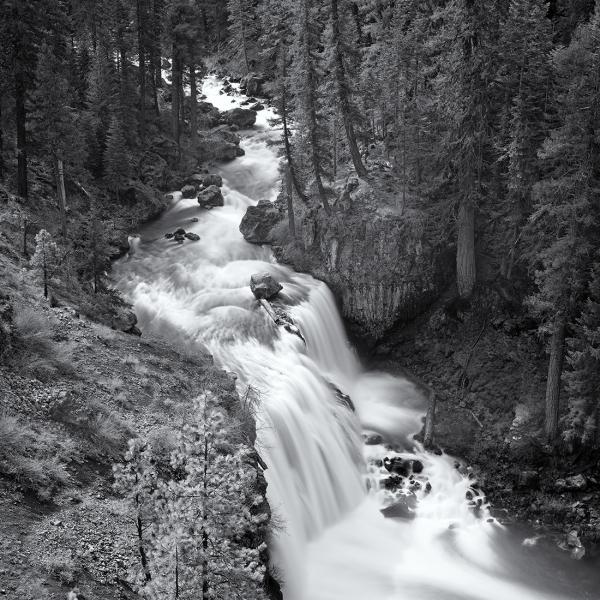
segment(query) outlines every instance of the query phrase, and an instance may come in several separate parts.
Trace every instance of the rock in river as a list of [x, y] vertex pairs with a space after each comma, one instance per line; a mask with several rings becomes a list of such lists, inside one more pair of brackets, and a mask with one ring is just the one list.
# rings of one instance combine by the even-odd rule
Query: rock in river
[[282, 215], [276, 207], [269, 201], [264, 199], [259, 201], [256, 206], [249, 206], [244, 216], [241, 221], [239, 228], [246, 241], [258, 244], [264, 244], [272, 241], [271, 231], [275, 225], [281, 221]]
[[217, 185], [210, 185], [206, 189], [202, 190], [198, 193], [198, 202], [201, 207], [209, 209], [215, 207], [220, 207], [224, 205], [224, 199], [222, 193]]
[[196, 197], [196, 188], [192, 185], [185, 185], [181, 190], [182, 197], [187, 199]]
[[251, 276], [250, 287], [252, 292], [257, 299], [266, 299], [268, 300], [276, 296], [284, 287], [278, 282], [268, 273], [262, 273], [260, 274], [254, 274]]
[[230, 124], [235, 125], [241, 129], [246, 129], [250, 128], [255, 124], [257, 115], [254, 110], [239, 108], [235, 108], [224, 113], [224, 120]]

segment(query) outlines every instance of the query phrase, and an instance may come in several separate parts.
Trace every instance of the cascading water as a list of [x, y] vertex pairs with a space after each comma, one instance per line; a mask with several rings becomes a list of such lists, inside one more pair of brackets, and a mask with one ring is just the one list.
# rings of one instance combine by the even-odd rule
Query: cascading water
[[[272, 537], [271, 548], [287, 600], [376, 600], [393, 599], [484, 600], [570, 598], [594, 598], [584, 592], [560, 593], [562, 582], [534, 575], [514, 558], [519, 556], [543, 570], [546, 563], [534, 560], [531, 548], [521, 547], [492, 520], [482, 499], [475, 511], [466, 500], [473, 482], [456, 469], [451, 457], [429, 455], [409, 440], [419, 427], [424, 402], [409, 382], [381, 373], [365, 373], [348, 342], [332, 294], [324, 284], [273, 262], [269, 249], [246, 244], [237, 228], [247, 207], [262, 198], [274, 199], [278, 186], [277, 131], [268, 123], [273, 111], [260, 111], [255, 128], [242, 136], [246, 155], [215, 170], [223, 176], [225, 207], [200, 212], [195, 199], [185, 200], [178, 195], [162, 218], [145, 229], [130, 255], [114, 266], [117, 285], [135, 305], [142, 330], [203, 343], [223, 367], [237, 374], [241, 392], [249, 385], [259, 394], [258, 447], [267, 465], [268, 499], [281, 528]], [[396, 455], [422, 462], [423, 468], [408, 484], [418, 499], [413, 520], [385, 518], [380, 510], [409, 490], [384, 491], [379, 482], [389, 474], [379, 461]], [[307, 343], [275, 326], [248, 290], [251, 273], [268, 271], [285, 286], [281, 298], [303, 333]], [[238, 106], [243, 97], [223, 95], [216, 79], [208, 77], [203, 90], [209, 101], [222, 110]], [[198, 234], [202, 240], [177, 246], [163, 236], [178, 226]], [[378, 432], [399, 451], [394, 453], [382, 445], [362, 446], [360, 430]], [[356, 414], [339, 398], [335, 388], [351, 396]]]

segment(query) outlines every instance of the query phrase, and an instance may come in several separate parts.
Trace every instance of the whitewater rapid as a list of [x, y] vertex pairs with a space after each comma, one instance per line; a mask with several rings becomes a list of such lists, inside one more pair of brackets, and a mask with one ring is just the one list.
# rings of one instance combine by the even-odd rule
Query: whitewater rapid
[[[534, 551], [511, 539], [491, 516], [482, 495], [476, 511], [466, 498], [475, 484], [466, 471], [457, 469], [454, 458], [425, 453], [410, 437], [419, 429], [425, 405], [411, 383], [387, 374], [366, 372], [348, 341], [333, 296], [325, 284], [274, 262], [269, 248], [247, 244], [237, 228], [247, 207], [264, 198], [274, 200], [280, 188], [278, 149], [279, 130], [270, 122], [276, 115], [269, 109], [259, 112], [256, 127], [241, 134], [244, 156], [213, 169], [223, 177], [224, 207], [201, 211], [195, 199], [183, 199], [177, 192], [170, 208], [161, 218], [144, 229], [129, 256], [114, 265], [115, 284], [135, 306], [141, 329], [193, 346], [196, 342], [207, 346], [220, 366], [236, 374], [241, 394], [250, 386], [258, 398], [258, 449], [267, 465], [268, 499], [279, 527], [273, 533], [270, 550], [287, 600], [478, 600], [592, 598], [594, 596], [565, 594], [558, 583], [547, 578], [545, 563], [538, 564], [539, 577], [523, 564], [535, 560]], [[385, 518], [380, 510], [401, 493], [380, 489], [382, 479], [390, 475], [380, 462], [394, 455], [421, 462], [424, 470], [412, 480], [418, 502], [414, 520]], [[278, 302], [288, 310], [302, 331], [307, 344], [275, 325], [249, 292], [250, 274], [269, 271], [284, 287]], [[222, 110], [239, 106], [244, 96], [222, 94], [219, 80], [209, 76], [202, 89], [208, 100]], [[163, 235], [179, 227], [200, 235], [200, 241], [176, 244]], [[394, 451], [382, 444], [364, 445], [361, 434], [372, 431], [395, 444]], [[357, 412], [351, 412], [334, 388], [350, 395]]]

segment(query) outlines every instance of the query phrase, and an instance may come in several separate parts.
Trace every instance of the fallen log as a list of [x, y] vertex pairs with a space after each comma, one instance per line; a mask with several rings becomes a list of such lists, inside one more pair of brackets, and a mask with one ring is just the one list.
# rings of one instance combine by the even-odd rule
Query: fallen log
[[260, 298], [259, 302], [276, 325], [282, 327], [290, 333], [297, 336], [305, 343], [306, 342], [298, 327], [284, 310], [279, 308], [274, 308], [265, 298]]

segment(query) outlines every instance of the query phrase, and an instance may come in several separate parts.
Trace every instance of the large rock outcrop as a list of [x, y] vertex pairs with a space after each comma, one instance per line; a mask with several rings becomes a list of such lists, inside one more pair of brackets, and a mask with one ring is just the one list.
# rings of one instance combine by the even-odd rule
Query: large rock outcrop
[[[423, 311], [438, 298], [446, 287], [452, 272], [451, 261], [447, 248], [443, 250], [429, 238], [426, 213], [407, 208], [403, 212], [384, 205], [368, 185], [355, 183], [346, 188], [333, 208], [334, 214], [328, 217], [321, 208], [313, 208], [297, 216], [297, 242], [273, 248], [278, 259], [292, 264], [298, 269], [307, 271], [328, 284], [340, 300], [343, 315], [350, 323], [357, 335], [373, 341], [378, 339], [397, 322], [408, 321]], [[261, 233], [263, 239], [269, 238]]]
[[282, 214], [274, 204], [267, 200], [259, 200], [257, 205], [248, 207], [247, 211], [240, 224], [239, 228], [247, 242], [259, 244], [273, 243], [272, 229], [282, 220]]
[[223, 117], [226, 123], [237, 126], [241, 129], [249, 129], [256, 123], [257, 114], [254, 110], [241, 108], [234, 108], [224, 113]]

